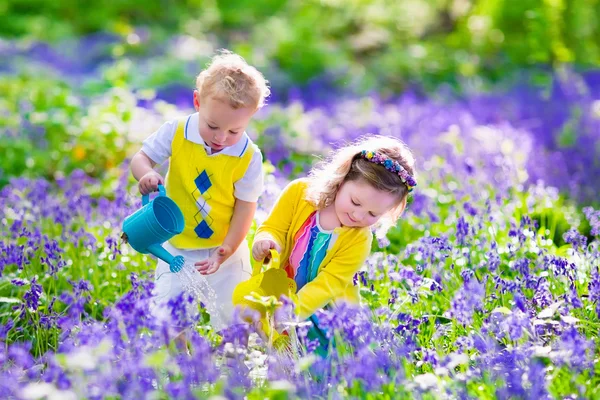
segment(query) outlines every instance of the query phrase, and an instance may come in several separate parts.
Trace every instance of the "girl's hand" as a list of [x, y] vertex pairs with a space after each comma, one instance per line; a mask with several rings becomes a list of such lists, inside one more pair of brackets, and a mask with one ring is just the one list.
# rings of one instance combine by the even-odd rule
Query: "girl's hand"
[[203, 275], [209, 275], [215, 273], [224, 262], [230, 257], [233, 252], [229, 245], [221, 245], [218, 249], [214, 251], [212, 255], [208, 258], [199, 262], [195, 263], [196, 269]]
[[141, 195], [145, 195], [158, 190], [158, 184], [164, 184], [164, 180], [162, 176], [158, 172], [154, 171], [150, 171], [140, 178], [138, 185]]
[[260, 240], [255, 242], [252, 248], [252, 254], [253, 258], [257, 261], [269, 261], [267, 260], [264, 259], [269, 255], [271, 249], [274, 249], [281, 253], [281, 250], [278, 244], [271, 240]]

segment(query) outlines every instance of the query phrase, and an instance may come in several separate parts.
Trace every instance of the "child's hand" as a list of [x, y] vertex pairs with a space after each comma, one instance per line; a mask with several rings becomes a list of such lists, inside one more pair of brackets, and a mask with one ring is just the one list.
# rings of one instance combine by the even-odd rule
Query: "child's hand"
[[269, 255], [271, 249], [274, 249], [281, 253], [281, 250], [278, 244], [271, 240], [260, 240], [255, 242], [252, 248], [252, 254], [253, 258], [257, 261], [269, 261], [267, 260], [264, 259]]
[[164, 179], [160, 174], [155, 171], [150, 171], [143, 176], [139, 181], [138, 185], [141, 195], [145, 195], [158, 190], [158, 184], [164, 184]]
[[199, 262], [195, 263], [198, 271], [203, 275], [209, 275], [215, 273], [224, 262], [230, 257], [232, 253], [232, 249], [227, 245], [221, 245], [218, 249], [214, 251], [212, 255], [208, 258]]

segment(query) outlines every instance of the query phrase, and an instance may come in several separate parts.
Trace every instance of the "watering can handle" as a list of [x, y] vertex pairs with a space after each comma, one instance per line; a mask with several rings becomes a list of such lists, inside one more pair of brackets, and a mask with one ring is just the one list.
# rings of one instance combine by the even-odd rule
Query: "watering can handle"
[[267, 269], [272, 268], [276, 269], [280, 268], [280, 255], [278, 251], [274, 249], [270, 249], [270, 257], [268, 263]]
[[271, 248], [269, 256], [265, 258], [263, 262], [258, 261], [258, 262], [253, 263], [252, 268], [252, 276], [255, 276], [261, 273], [264, 266], [266, 268], [265, 271], [272, 268], [277, 269], [279, 268], [281, 263], [278, 250], [272, 249]]
[[[166, 196], [166, 191], [163, 185], [162, 184], [158, 184], [158, 188], [159, 196]], [[142, 205], [145, 205], [149, 203], [149, 194], [146, 194], [142, 196]]]
[[263, 266], [266, 266], [266, 270], [271, 268], [278, 269], [280, 266], [280, 254], [275, 249], [271, 249], [270, 254], [264, 261], [265, 263], [259, 261], [257, 262], [253, 262], [253, 267], [252, 276], [255, 276], [261, 273]]

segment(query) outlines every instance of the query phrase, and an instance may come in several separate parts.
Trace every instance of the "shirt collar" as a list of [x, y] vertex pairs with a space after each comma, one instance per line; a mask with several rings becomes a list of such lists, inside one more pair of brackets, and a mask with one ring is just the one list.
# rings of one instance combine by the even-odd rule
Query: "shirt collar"
[[[184, 134], [184, 138], [194, 143], [203, 145], [208, 155], [212, 155], [212, 149], [204, 141], [201, 137], [199, 131], [199, 115], [197, 112], [188, 116], [185, 123]], [[249, 144], [250, 140], [245, 130], [242, 134], [242, 138], [235, 144], [231, 146], [223, 148], [221, 151], [215, 154], [222, 154], [239, 157], [243, 155]]]

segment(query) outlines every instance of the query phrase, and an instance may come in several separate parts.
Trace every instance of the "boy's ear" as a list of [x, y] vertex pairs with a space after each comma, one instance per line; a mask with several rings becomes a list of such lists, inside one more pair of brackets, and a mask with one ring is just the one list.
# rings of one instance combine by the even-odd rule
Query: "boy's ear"
[[194, 90], [193, 99], [194, 107], [196, 111], [199, 111], [200, 105], [200, 101], [199, 94], [198, 90]]

